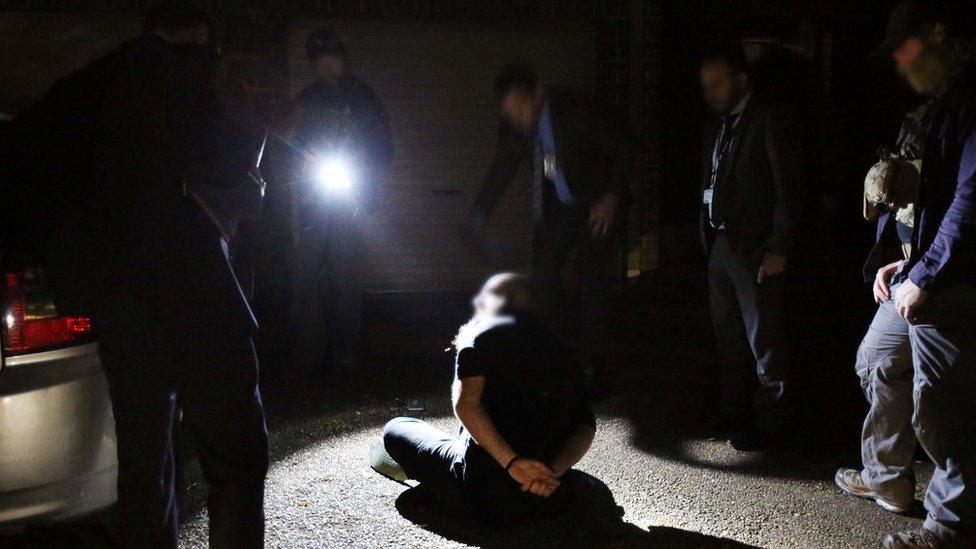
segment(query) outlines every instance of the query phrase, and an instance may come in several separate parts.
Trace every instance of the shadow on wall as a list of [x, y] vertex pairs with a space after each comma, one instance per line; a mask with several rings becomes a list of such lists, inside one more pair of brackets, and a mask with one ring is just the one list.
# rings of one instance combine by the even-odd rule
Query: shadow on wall
[[[598, 505], [572, 506], [564, 515], [547, 517], [522, 524], [489, 525], [480, 523], [459, 505], [446, 502], [432, 494], [421, 485], [403, 491], [395, 502], [396, 510], [414, 525], [444, 538], [463, 544], [482, 547], [555, 547], [559, 546], [580, 547], [653, 547], [718, 548], [751, 547], [736, 541], [668, 527], [652, 527], [646, 530], [620, 519], [621, 509], [614, 503], [606, 484], [585, 473], [578, 473], [587, 477], [597, 490], [603, 490], [610, 500]], [[606, 499], [598, 494], [591, 498], [598, 501]]]

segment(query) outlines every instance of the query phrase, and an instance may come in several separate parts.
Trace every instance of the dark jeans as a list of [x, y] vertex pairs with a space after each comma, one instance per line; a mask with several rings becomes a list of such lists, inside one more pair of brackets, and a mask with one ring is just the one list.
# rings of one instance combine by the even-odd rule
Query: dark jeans
[[399, 417], [388, 422], [384, 429], [384, 444], [388, 453], [404, 470], [410, 479], [418, 481], [445, 502], [464, 500], [478, 519], [489, 522], [522, 519], [569, 510], [580, 512], [592, 519], [603, 518], [618, 512], [608, 487], [596, 478], [573, 469], [562, 476], [560, 486], [552, 496], [545, 498], [522, 492], [517, 483], [485, 452], [479, 448], [468, 450], [464, 438], [446, 434], [423, 420], [407, 417]]
[[729, 419], [744, 426], [750, 422], [776, 422], [769, 416], [783, 398], [786, 379], [786, 344], [782, 321], [782, 277], [767, 277], [761, 285], [756, 282], [762, 254], [748, 256], [733, 252], [723, 231], [718, 231], [711, 249], [708, 268], [709, 294], [712, 322], [716, 338], [722, 393], [721, 409]]
[[[536, 288], [540, 316], [557, 331], [565, 332], [567, 326], [564, 320], [568, 315], [563, 311], [561, 299], [563, 290], [562, 273], [564, 267], [569, 262], [572, 276], [578, 280], [580, 287], [581, 349], [602, 348], [608, 346], [606, 325], [608, 289], [607, 276], [607, 265], [613, 240], [612, 236], [594, 236], [588, 224], [588, 210], [577, 206], [550, 205], [542, 221], [535, 229], [533, 244], [533, 281]], [[594, 354], [599, 355], [599, 351], [594, 349]]]
[[179, 503], [175, 483], [176, 471], [174, 439], [178, 410], [182, 410], [182, 426], [196, 444], [199, 461], [209, 487], [207, 504], [210, 524], [209, 544], [216, 548], [263, 548], [264, 525], [263, 502], [265, 476], [268, 466], [268, 441], [258, 383], [258, 371], [253, 345], [247, 337], [230, 340], [188, 341], [155, 333], [156, 326], [140, 318], [99, 324], [99, 340], [102, 362], [108, 380], [118, 443], [118, 511], [123, 547], [175, 548], [177, 544]]

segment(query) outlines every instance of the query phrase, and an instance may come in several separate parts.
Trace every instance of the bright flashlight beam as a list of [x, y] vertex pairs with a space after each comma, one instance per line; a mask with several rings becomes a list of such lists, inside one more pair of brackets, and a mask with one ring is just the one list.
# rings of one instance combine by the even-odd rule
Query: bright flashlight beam
[[352, 181], [351, 176], [348, 170], [341, 162], [333, 160], [321, 163], [319, 167], [317, 173], [318, 182], [327, 190], [332, 191], [349, 191], [352, 187]]

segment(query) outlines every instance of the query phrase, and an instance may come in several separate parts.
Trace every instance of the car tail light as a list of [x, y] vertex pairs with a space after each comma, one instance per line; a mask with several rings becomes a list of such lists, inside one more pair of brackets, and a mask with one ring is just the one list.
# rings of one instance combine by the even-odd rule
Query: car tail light
[[43, 269], [36, 264], [24, 263], [16, 268], [4, 268], [3, 284], [0, 288], [0, 299], [2, 318], [0, 322], [4, 355], [21, 354], [57, 348], [80, 343], [90, 340], [92, 333], [92, 323], [88, 317], [77, 317], [59, 316], [45, 284]]

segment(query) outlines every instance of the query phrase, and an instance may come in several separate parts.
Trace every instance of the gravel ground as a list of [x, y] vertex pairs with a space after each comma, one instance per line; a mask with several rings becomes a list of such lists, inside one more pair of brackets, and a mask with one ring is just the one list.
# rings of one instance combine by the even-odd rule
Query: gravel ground
[[[705, 382], [712, 359], [707, 344], [707, 317], [680, 300], [656, 309], [633, 307], [633, 316], [623, 318], [631, 352], [621, 357], [598, 405], [598, 438], [579, 468], [606, 482], [625, 512], [624, 523], [607, 528], [578, 517], [494, 530], [475, 527], [464, 514], [432, 504], [422, 493], [373, 474], [365, 461], [369, 444], [389, 418], [404, 414], [407, 399], [422, 399], [427, 409], [419, 414], [445, 429], [454, 429], [447, 394], [451, 373], [450, 356], [441, 352], [452, 328], [428, 330], [396, 328], [374, 335], [374, 354], [369, 371], [338, 389], [314, 381], [298, 383], [270, 380], [264, 388], [272, 440], [272, 465], [267, 484], [267, 545], [274, 548], [329, 547], [580, 546], [665, 547], [876, 547], [886, 532], [919, 525], [921, 513], [908, 518], [887, 513], [871, 502], [842, 495], [831, 481], [836, 468], [857, 464], [858, 427], [865, 407], [850, 365], [865, 319], [851, 313], [846, 325], [813, 318], [796, 350], [799, 362], [793, 436], [768, 452], [744, 454], [702, 436], [698, 427], [707, 420], [716, 396]], [[0, 538], [0, 547], [105, 547], [105, 533], [97, 519]], [[205, 487], [189, 453], [181, 548], [206, 546]], [[931, 474], [931, 465], [918, 463], [920, 490]]]
[[[352, 389], [344, 397], [321, 397], [342, 409], [288, 424], [274, 433], [275, 456], [267, 491], [268, 545], [274, 547], [407, 547], [583, 545], [600, 546], [708, 547], [754, 546], [765, 547], [875, 547], [887, 531], [918, 525], [919, 519], [888, 514], [872, 503], [841, 495], [831, 480], [834, 469], [844, 463], [842, 458], [827, 461], [834, 450], [811, 454], [806, 447], [787, 447], [765, 453], [741, 454], [722, 442], [683, 435], [681, 430], [647, 430], [648, 425], [633, 413], [634, 400], [623, 394], [598, 405], [599, 431], [594, 447], [578, 467], [606, 482], [625, 511], [624, 524], [610, 530], [583, 526], [577, 521], [547, 521], [533, 527], [490, 531], [473, 527], [464, 517], [430, 503], [421, 493], [380, 477], [368, 468], [366, 457], [370, 441], [378, 436], [384, 420], [403, 412], [397, 399], [376, 395], [357, 405]], [[410, 398], [425, 397], [427, 411], [419, 414], [446, 430], [454, 429], [445, 392], [434, 387], [401, 387]], [[181, 541], [185, 548], [205, 547], [205, 510], [192, 510]], [[927, 480], [931, 468], [920, 465], [922, 483]], [[190, 491], [199, 500], [199, 484]], [[349, 399], [348, 408], [334, 401]]]

